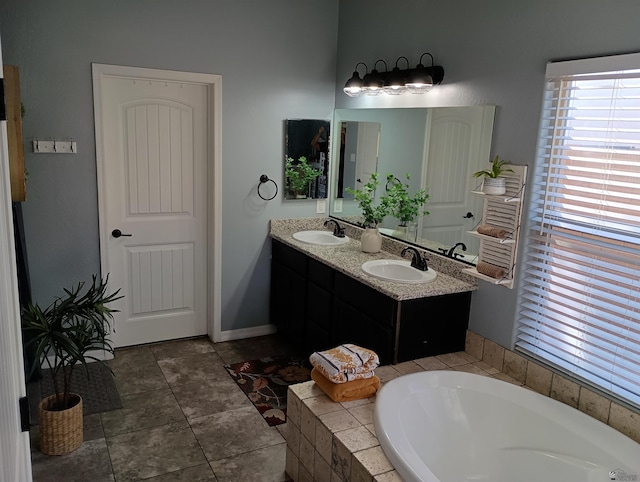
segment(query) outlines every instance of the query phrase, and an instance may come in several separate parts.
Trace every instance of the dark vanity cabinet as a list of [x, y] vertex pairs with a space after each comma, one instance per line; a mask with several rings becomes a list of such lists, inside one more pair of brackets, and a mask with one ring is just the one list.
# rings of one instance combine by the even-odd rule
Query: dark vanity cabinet
[[398, 301], [274, 239], [272, 243], [271, 321], [286, 338], [309, 354], [314, 351], [326, 349], [342, 343], [352, 343], [372, 349], [379, 355], [382, 364], [396, 363], [423, 357], [464, 350], [470, 303], [471, 292], [458, 293], [417, 299]]

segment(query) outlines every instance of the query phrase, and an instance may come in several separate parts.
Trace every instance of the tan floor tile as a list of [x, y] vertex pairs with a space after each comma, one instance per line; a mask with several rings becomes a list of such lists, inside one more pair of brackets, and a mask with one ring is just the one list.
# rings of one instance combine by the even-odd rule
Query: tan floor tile
[[171, 358], [178, 358], [197, 354], [214, 352], [213, 343], [206, 337], [200, 337], [191, 339], [179, 340], [149, 345], [150, 350], [153, 354], [156, 360], [159, 360]]
[[256, 449], [284, 443], [284, 439], [275, 427], [269, 427], [264, 419], [254, 407], [246, 407], [201, 417], [192, 421], [191, 425], [193, 432], [197, 438], [208, 460], [212, 461], [230, 457]]
[[287, 480], [285, 472], [285, 464], [286, 444], [280, 444], [266, 447], [232, 457], [211, 462], [211, 466], [218, 482], [283, 482]]
[[118, 481], [131, 481], [148, 478], [206, 463], [206, 460], [198, 443], [186, 421], [182, 423], [177, 423], [114, 436], [106, 438], [115, 476]]

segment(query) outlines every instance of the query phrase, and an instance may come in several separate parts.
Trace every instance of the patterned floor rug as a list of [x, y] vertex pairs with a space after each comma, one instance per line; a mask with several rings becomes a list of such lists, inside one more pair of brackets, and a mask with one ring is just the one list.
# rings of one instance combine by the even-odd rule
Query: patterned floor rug
[[271, 427], [286, 422], [286, 404], [287, 390], [289, 385], [310, 380], [311, 365], [305, 360], [286, 358], [269, 357], [260, 359], [225, 365], [226, 370], [262, 415]]

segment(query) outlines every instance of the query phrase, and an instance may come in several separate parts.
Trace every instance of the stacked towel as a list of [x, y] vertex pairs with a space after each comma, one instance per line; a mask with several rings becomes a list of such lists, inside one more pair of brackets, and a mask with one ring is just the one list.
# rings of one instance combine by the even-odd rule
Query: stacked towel
[[311, 377], [322, 390], [335, 402], [344, 402], [369, 397], [375, 394], [380, 387], [380, 379], [374, 374], [374, 370], [379, 364], [379, 356], [371, 350], [351, 344], [344, 344], [326, 351], [314, 352], [310, 357], [310, 361], [314, 368], [311, 373]]
[[479, 273], [498, 279], [503, 278], [504, 274], [504, 269], [499, 266], [489, 263], [482, 261], [477, 263], [476, 269]]
[[311, 377], [322, 390], [335, 402], [344, 402], [367, 398], [376, 394], [380, 387], [380, 379], [375, 375], [366, 379], [360, 379], [342, 383], [334, 383], [327, 379], [317, 367], [314, 367], [311, 372]]
[[335, 383], [343, 383], [353, 380], [369, 378], [373, 377], [373, 371], [379, 364], [379, 358], [377, 354], [371, 350], [351, 344], [344, 344], [328, 350], [312, 353], [310, 357], [310, 361], [313, 366], [318, 368], [326, 378]]
[[497, 227], [492, 226], [487, 224], [480, 224], [476, 230], [478, 234], [480, 234], [494, 237], [503, 239], [506, 238], [509, 234], [507, 230]]

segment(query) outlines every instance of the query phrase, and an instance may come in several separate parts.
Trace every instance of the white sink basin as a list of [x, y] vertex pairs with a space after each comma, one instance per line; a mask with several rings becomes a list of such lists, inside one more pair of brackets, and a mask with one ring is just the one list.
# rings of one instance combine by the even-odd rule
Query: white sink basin
[[309, 244], [327, 246], [333, 246], [345, 244], [349, 242], [349, 238], [347, 236], [340, 238], [333, 235], [331, 231], [317, 231], [312, 230], [308, 231], [301, 231], [293, 233], [293, 238], [299, 241]]
[[430, 268], [426, 271], [422, 271], [412, 267], [410, 261], [397, 260], [393, 259], [382, 259], [364, 262], [361, 269], [367, 274], [378, 279], [400, 283], [416, 284], [433, 282], [436, 278], [437, 274], [434, 270]]

